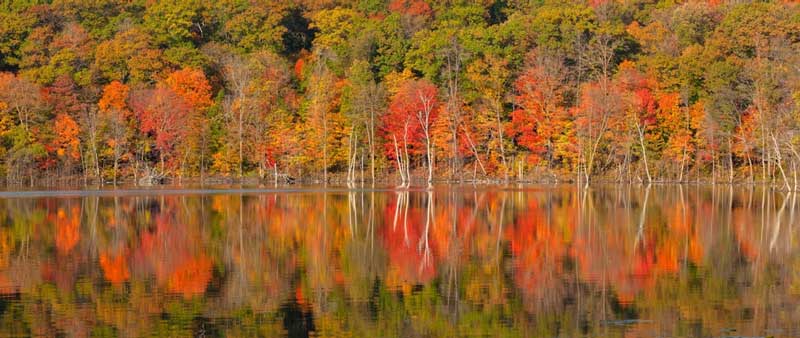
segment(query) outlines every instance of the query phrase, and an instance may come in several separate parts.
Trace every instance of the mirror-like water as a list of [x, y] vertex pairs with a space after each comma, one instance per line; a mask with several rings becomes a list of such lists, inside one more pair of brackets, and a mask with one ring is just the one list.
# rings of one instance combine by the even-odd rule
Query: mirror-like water
[[756, 188], [677, 186], [602, 186], [584, 190], [570, 186], [512, 187], [438, 187], [432, 191], [380, 191], [202, 192], [74, 194], [0, 198], [0, 336], [350, 336], [361, 337], [420, 336], [707, 337], [732, 336], [800, 337], [800, 199], [795, 195]]

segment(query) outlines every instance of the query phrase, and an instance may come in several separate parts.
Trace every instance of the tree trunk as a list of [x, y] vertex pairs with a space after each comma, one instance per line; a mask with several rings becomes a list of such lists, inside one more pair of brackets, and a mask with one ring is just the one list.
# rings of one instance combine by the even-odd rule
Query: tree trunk
[[113, 185], [115, 185], [116, 187], [117, 181], [117, 175], [118, 167], [119, 157], [116, 153], [116, 150], [115, 152], [114, 162], [113, 173]]
[[716, 184], [716, 163], [717, 163], [715, 151], [712, 150], [712, 184]]
[[[586, 181], [586, 186], [589, 185], [594, 163], [595, 158], [597, 150], [602, 139], [603, 133], [605, 132], [607, 121], [607, 114], [604, 113], [604, 116], [602, 121], [600, 130], [596, 139], [593, 143], [591, 149], [589, 156], [588, 163], [584, 168], [585, 175]], [[591, 131], [590, 129], [589, 137], [591, 138]]]
[[794, 186], [794, 190], [797, 191], [798, 189], [798, 182], [797, 167], [796, 160], [800, 160], [800, 155], [790, 141], [789, 143], [788, 143], [789, 147], [789, 148], [793, 155], [793, 161], [792, 159], [793, 166]]
[[650, 172], [647, 157], [646, 148], [644, 142], [644, 138], [643, 131], [641, 127], [637, 121], [636, 125], [639, 136], [639, 139], [642, 151], [643, 158], [648, 181], [648, 183], [652, 183], [652, 178]]
[[732, 184], [734, 180], [734, 166], [732, 158], [732, 149], [731, 140], [732, 139], [728, 138], [728, 149], [729, 179], [729, 183]]
[[504, 144], [504, 140], [502, 122], [500, 113], [500, 109], [495, 108], [495, 114], [497, 125], [498, 136], [500, 145], [501, 161], [503, 166], [504, 172], [504, 181], [508, 182], [508, 170], [509, 170], [506, 158]]
[[328, 176], [327, 153], [328, 132], [327, 125], [326, 111], [323, 111], [322, 115], [323, 123], [323, 141], [322, 139], [323, 145], [323, 186], [327, 186], [328, 181], [327, 176]]
[[782, 162], [782, 158], [780, 150], [776, 139], [774, 135], [775, 134], [770, 133], [772, 140], [773, 140], [777, 159], [776, 157], [778, 167], [784, 181], [785, 186], [787, 190], [791, 190], [791, 186], [790, 185], [787, 177], [783, 168]]
[[485, 168], [480, 159], [479, 154], [475, 145], [470, 136], [468, 131], [465, 126], [462, 125], [463, 130], [464, 128], [464, 133], [470, 146], [470, 148], [475, 156], [476, 162], [480, 167], [484, 176], [488, 175], [485, 169]]
[[92, 150], [94, 159], [95, 171], [96, 176], [102, 185], [102, 179], [100, 174], [99, 165], [99, 161], [97, 149], [95, 132], [93, 131], [91, 136], [92, 140], [91, 142], [92, 146]]
[[374, 110], [370, 110], [370, 124], [368, 136], [369, 136], [370, 158], [370, 166], [372, 186], [374, 187], [375, 183], [375, 159], [374, 138], [375, 116]]
[[426, 154], [428, 170], [428, 176], [427, 180], [428, 188], [432, 188], [433, 174], [433, 167], [432, 150], [430, 136], [426, 127], [425, 131], [426, 145]]
[[[242, 111], [243, 107], [239, 106], [238, 131], [238, 136], [239, 142], [238, 146], [239, 174], [239, 178], [242, 179], [243, 177], [243, 140], [244, 136], [243, 125], [244, 112]], [[240, 105], [244, 105], [244, 95], [241, 99]]]
[[407, 130], [404, 136], [404, 137], [403, 149], [404, 147], [404, 157], [405, 155], [404, 164], [405, 176], [406, 178], [405, 187], [409, 187], [411, 178], [410, 171], [410, 158], [408, 153], [407, 138]]
[[277, 161], [274, 161], [273, 165], [274, 173], [274, 185], [276, 189], [278, 186], [278, 174]]
[[683, 155], [681, 159], [680, 167], [679, 180], [678, 178], [679, 183], [682, 183], [683, 182], [684, 168], [687, 155], [687, 152], [685, 146], [684, 149]]
[[396, 159], [398, 172], [401, 178], [401, 187], [406, 187], [407, 180], [408, 180], [406, 175], [407, 173], [404, 166], [403, 153], [401, 153], [398, 144], [397, 140], [395, 135], [393, 135], [394, 146], [395, 150], [395, 157]]

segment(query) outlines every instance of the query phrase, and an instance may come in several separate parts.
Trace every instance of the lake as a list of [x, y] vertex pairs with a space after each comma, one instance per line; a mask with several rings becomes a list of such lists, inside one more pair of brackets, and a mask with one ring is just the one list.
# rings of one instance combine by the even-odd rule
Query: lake
[[186, 189], [0, 193], [0, 336], [72, 336], [119, 337], [152, 336], [430, 337], [449, 336], [590, 337], [659, 337], [800, 336], [800, 202], [796, 195], [757, 187], [705, 186], [595, 186], [586, 190], [572, 186], [439, 186], [431, 190], [364, 189], [360, 190], [303, 188], [275, 191], [256, 189]]

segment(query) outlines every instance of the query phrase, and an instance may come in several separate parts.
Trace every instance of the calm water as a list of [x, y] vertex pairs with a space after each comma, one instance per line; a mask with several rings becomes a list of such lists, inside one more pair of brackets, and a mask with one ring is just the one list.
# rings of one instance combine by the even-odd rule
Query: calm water
[[800, 200], [795, 195], [747, 188], [679, 186], [650, 188], [622, 186], [595, 187], [587, 191], [570, 186], [540, 187], [440, 187], [432, 191], [282, 191], [176, 191], [87, 194], [68, 192], [0, 197], [0, 336], [288, 336], [421, 337], [431, 336], [614, 337], [645, 337], [800, 336]]

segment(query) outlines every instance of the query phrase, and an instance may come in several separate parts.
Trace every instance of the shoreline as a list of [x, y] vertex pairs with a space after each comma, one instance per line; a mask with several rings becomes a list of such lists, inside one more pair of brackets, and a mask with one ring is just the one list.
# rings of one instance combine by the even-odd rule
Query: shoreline
[[[133, 196], [162, 195], [206, 194], [230, 194], [293, 193], [316, 192], [338, 193], [347, 192], [386, 192], [401, 191], [418, 192], [430, 190], [425, 180], [414, 180], [410, 186], [404, 187], [399, 185], [399, 180], [390, 180], [384, 179], [376, 180], [374, 184], [369, 181], [349, 183], [344, 180], [329, 180], [329, 184], [323, 184], [321, 180], [303, 179], [293, 183], [280, 183], [276, 185], [272, 182], [252, 178], [219, 180], [221, 179], [201, 180], [199, 177], [179, 180], [170, 180], [162, 184], [138, 185], [133, 179], [111, 184], [100, 184], [96, 183], [82, 184], [82, 180], [71, 180], [57, 184], [38, 184], [33, 186], [12, 184], [4, 184], [0, 191], [0, 198], [23, 198], [59, 196], [63, 197], [104, 196], [128, 195]], [[492, 179], [455, 181], [446, 179], [433, 180], [432, 187], [435, 191], [443, 187], [458, 188], [470, 187], [478, 190], [489, 189], [501, 191], [517, 190], [538, 187], [574, 186], [584, 188], [617, 186], [622, 187], [630, 187], [699, 186], [697, 187], [720, 186], [762, 188], [791, 193], [800, 191], [797, 187], [788, 190], [779, 182], [757, 182], [744, 181], [724, 182], [707, 180], [675, 181], [659, 180], [651, 182], [622, 182], [597, 178], [587, 185], [583, 182], [548, 180], [514, 180]]]

